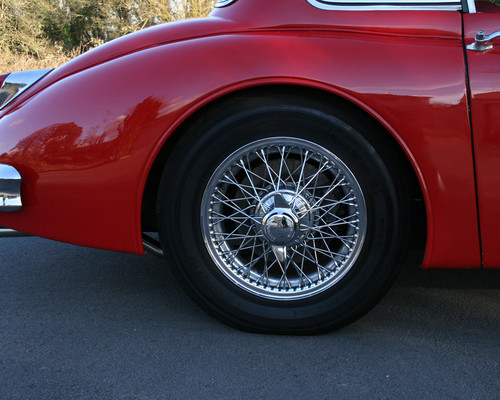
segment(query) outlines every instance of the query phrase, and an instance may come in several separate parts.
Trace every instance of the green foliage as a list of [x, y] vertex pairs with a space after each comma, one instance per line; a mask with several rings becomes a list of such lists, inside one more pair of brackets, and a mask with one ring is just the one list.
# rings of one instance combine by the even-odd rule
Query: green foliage
[[20, 53], [38, 57], [55, 48], [61, 48], [67, 51], [77, 48], [89, 48], [127, 33], [164, 22], [207, 15], [213, 7], [213, 0], [0, 0], [0, 52]]
[[44, 34], [44, 30], [42, 22], [50, 7], [48, 0], [0, 0], [0, 51], [3, 53], [22, 53], [38, 55], [43, 54], [50, 45]]
[[[164, 22], [208, 15], [213, 7], [214, 0], [0, 0], [0, 72], [8, 72], [13, 69], [20, 69], [55, 66], [66, 61], [69, 57], [107, 41], [131, 32]], [[487, 0], [496, 4], [500, 6], [500, 0]], [[21, 68], [15, 68], [19, 63]], [[19, 62], [23, 59], [27, 62]]]
[[57, 44], [68, 50], [78, 46], [93, 47], [101, 42], [115, 38], [116, 24], [116, 16], [122, 13], [120, 1], [86, 0], [81, 1], [77, 0], [51, 0], [53, 6], [43, 20], [43, 30], [45, 35], [51, 43]]
[[68, 50], [79, 46], [92, 47], [98, 44], [115, 38], [124, 34], [157, 24], [190, 17], [207, 15], [212, 8], [213, 0], [176, 0], [172, 1], [164, 0], [49, 0], [53, 6], [42, 23], [45, 35], [53, 43], [58, 43]]

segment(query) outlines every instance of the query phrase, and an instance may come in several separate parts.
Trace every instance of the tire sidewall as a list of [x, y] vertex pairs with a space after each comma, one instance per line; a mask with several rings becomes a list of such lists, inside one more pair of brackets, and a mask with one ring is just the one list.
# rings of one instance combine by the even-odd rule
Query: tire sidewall
[[[391, 175], [384, 161], [368, 139], [369, 135], [352, 127], [345, 115], [341, 119], [329, 113], [306, 107], [296, 106], [267, 105], [243, 110], [225, 117], [209, 118], [192, 127], [180, 140], [166, 167], [160, 184], [159, 203], [160, 236], [174, 259], [174, 271], [186, 290], [199, 304], [216, 317], [244, 329], [264, 331], [283, 331], [298, 332], [344, 325], [363, 313], [385, 292], [397, 261], [397, 247], [400, 225], [398, 219], [398, 202]], [[233, 152], [251, 142], [270, 137], [289, 137], [305, 139], [328, 149], [344, 162], [356, 178], [363, 192], [368, 219], [365, 241], [356, 262], [339, 282], [322, 292], [306, 299], [279, 301], [257, 297], [231, 283], [213, 262], [203, 239], [200, 216], [201, 202], [207, 185], [216, 168]]]

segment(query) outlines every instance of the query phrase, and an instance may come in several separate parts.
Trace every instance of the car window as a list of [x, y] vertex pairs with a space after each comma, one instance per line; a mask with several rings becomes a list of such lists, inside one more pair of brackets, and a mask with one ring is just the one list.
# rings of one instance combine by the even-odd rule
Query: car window
[[479, 12], [500, 12], [500, 0], [477, 0], [475, 1], [476, 11]]
[[373, 10], [413, 10], [454, 11], [462, 10], [462, 0], [420, 0], [416, 1], [400, 0], [307, 0], [311, 5], [324, 10], [348, 10], [352, 11]]

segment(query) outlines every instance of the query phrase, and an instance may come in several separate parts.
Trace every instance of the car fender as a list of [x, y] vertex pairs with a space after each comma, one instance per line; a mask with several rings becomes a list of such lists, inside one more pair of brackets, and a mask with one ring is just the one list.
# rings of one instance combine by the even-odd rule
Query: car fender
[[[216, 99], [245, 88], [273, 84], [286, 84], [316, 87], [344, 97], [365, 110], [387, 128], [405, 150], [419, 178], [426, 201], [428, 220], [428, 243], [425, 265], [476, 265], [479, 255], [472, 157], [467, 113], [465, 75], [463, 56], [460, 39], [441, 38], [389, 37], [367, 33], [291, 31], [232, 32], [156, 45], [67, 73], [5, 114], [0, 121], [0, 162], [16, 166], [23, 178], [22, 190], [25, 207], [19, 212], [1, 216], [0, 224], [29, 233], [76, 244], [142, 254], [140, 214], [142, 194], [151, 165], [163, 145], [169, 146], [168, 138], [190, 115]], [[433, 57], [442, 59], [439, 66], [425, 61]], [[383, 51], [385, 59], [376, 56]], [[450, 247], [456, 251], [450, 256]]]

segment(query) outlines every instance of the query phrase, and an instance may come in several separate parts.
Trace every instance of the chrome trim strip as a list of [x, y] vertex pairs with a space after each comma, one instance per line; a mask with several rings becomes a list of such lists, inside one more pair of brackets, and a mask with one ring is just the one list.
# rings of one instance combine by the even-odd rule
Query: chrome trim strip
[[462, 9], [462, 5], [460, 1], [452, 0], [445, 0], [441, 1], [437, 0], [406, 1], [396, 0], [381, 1], [371, 0], [306, 0], [314, 7], [324, 10], [358, 11], [416, 11], [458, 11]]
[[364, 5], [386, 5], [403, 6], [407, 5], [418, 6], [436, 5], [451, 4], [461, 4], [461, 0], [312, 0], [318, 3], [327, 5], [330, 4], [337, 5], [341, 4]]
[[42, 69], [44, 70], [24, 71], [14, 72], [9, 74], [5, 79], [0, 89], [0, 110], [2, 109], [22, 93], [54, 69]]
[[476, 11], [475, 0], [467, 0], [468, 12], [471, 13], [476, 13]]
[[216, 8], [221, 8], [229, 5], [233, 3], [238, 0], [220, 0], [216, 2], [215, 5]]
[[20, 210], [22, 207], [21, 192], [21, 176], [17, 170], [13, 167], [5, 164], [0, 164], [0, 211], [5, 212], [12, 212]]
[[4, 238], [21, 237], [27, 237], [32, 235], [26, 234], [21, 232], [6, 228], [1, 228], [0, 226], [0, 238]]

